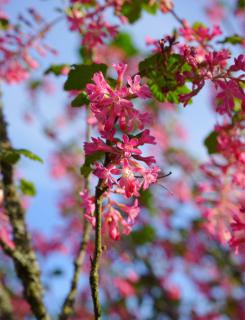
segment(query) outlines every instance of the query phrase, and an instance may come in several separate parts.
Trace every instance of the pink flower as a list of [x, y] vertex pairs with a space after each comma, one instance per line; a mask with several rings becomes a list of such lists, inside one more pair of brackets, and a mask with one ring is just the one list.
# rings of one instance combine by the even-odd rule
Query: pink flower
[[118, 31], [118, 27], [117, 26], [113, 26], [103, 20], [102, 16], [99, 16], [97, 20], [90, 21], [82, 31], [84, 36], [83, 37], [82, 44], [87, 47], [92, 48], [93, 48], [104, 43], [104, 40], [108, 38], [115, 37]]
[[139, 196], [140, 183], [138, 179], [136, 177], [135, 179], [134, 172], [135, 174], [134, 168], [131, 167], [126, 159], [125, 158], [122, 162], [122, 175], [120, 179], [119, 185], [124, 189], [126, 198], [129, 198], [134, 195], [135, 196]]
[[150, 90], [146, 84], [142, 85], [140, 84], [141, 80], [140, 75], [136, 75], [132, 81], [132, 78], [130, 77], [128, 77], [128, 83], [130, 87], [129, 91], [130, 93], [135, 95], [143, 99], [150, 98], [152, 95]]
[[228, 113], [226, 114], [231, 115], [234, 109], [235, 103], [234, 97], [235, 98], [240, 99], [242, 102], [243, 106], [245, 106], [245, 95], [242, 89], [239, 85], [238, 82], [232, 79], [233, 80], [225, 81], [218, 80], [214, 83], [222, 90], [216, 95], [216, 100], [217, 98], [218, 102], [217, 112], [221, 114]]
[[114, 278], [113, 283], [114, 281], [114, 284], [117, 288], [122, 296], [125, 298], [132, 296], [135, 294], [135, 290], [133, 286], [130, 284], [128, 280], [120, 278], [116, 277], [118, 278]]
[[94, 174], [101, 179], [103, 179], [105, 184], [106, 184], [110, 187], [108, 188], [112, 188], [113, 184], [116, 184], [117, 182], [113, 175], [119, 175], [121, 171], [119, 169], [118, 170], [114, 164], [111, 164], [106, 167], [103, 166], [97, 163], [95, 163], [96, 167], [95, 171], [94, 169]]
[[121, 225], [122, 229], [122, 233], [125, 234], [129, 234], [129, 233], [131, 230], [131, 228], [127, 223], [122, 217], [120, 213], [112, 207], [110, 205], [110, 207], [107, 213], [104, 214], [105, 226], [105, 227], [107, 230], [111, 239], [114, 240], [119, 240], [120, 238], [120, 230], [119, 228]]
[[143, 190], [145, 190], [149, 188], [149, 186], [157, 181], [159, 171], [160, 171], [158, 167], [153, 167], [155, 168], [151, 168], [142, 170], [142, 178], [143, 176], [142, 186]]
[[98, 138], [92, 138], [92, 141], [94, 142], [85, 142], [84, 144], [84, 148], [86, 155], [89, 155], [99, 151], [111, 153], [116, 153], [116, 150], [105, 143], [102, 139]]
[[94, 199], [94, 197], [89, 196], [88, 190], [84, 189], [86, 190], [80, 192], [80, 194], [82, 201], [82, 207], [84, 208], [86, 216], [93, 216], [95, 208]]
[[138, 199], [135, 199], [134, 204], [131, 206], [129, 206], [125, 204], [121, 203], [117, 203], [117, 205], [123, 212], [127, 214], [128, 218], [128, 222], [131, 224], [133, 224], [138, 215], [140, 211], [139, 202], [138, 204]]
[[206, 9], [209, 19], [213, 22], [220, 23], [223, 19], [225, 15], [225, 10], [223, 4], [217, 1], [215, 1]]
[[51, 254], [57, 252], [65, 254], [68, 252], [67, 248], [64, 246], [62, 238], [58, 239], [59, 238], [53, 238], [49, 239], [47, 238], [42, 234], [36, 231], [36, 232], [33, 233], [32, 238], [34, 243], [34, 247], [39, 253], [45, 257], [46, 257]]
[[72, 31], [76, 31], [77, 29], [79, 32], [82, 25], [84, 22], [84, 18], [81, 11], [79, 10], [72, 9], [71, 12], [70, 16], [67, 17], [68, 22], [69, 22], [71, 32]]
[[231, 223], [232, 235], [231, 239], [229, 241], [230, 246], [234, 249], [236, 254], [239, 252], [239, 248], [241, 248], [245, 243], [245, 208], [241, 208], [239, 214], [240, 215], [236, 214], [233, 217], [233, 222]]
[[122, 137], [123, 142], [118, 142], [117, 145], [118, 148], [123, 151], [125, 157], [128, 158], [132, 156], [130, 155], [139, 155], [142, 153], [139, 149], [135, 148], [137, 147], [139, 143], [137, 138], [133, 138], [131, 139], [126, 135], [124, 134]]
[[8, 64], [6, 65], [6, 69], [4, 70], [0, 69], [0, 78], [3, 78], [7, 83], [11, 84], [15, 84], [27, 79], [29, 76], [29, 74], [26, 69], [22, 67], [20, 63], [16, 61], [12, 61]]
[[155, 140], [155, 136], [154, 138], [151, 134], [150, 136], [150, 131], [151, 130], [147, 129], [143, 131], [138, 138], [138, 145], [150, 144], [154, 144], [156, 143]]
[[245, 56], [241, 54], [236, 58], [234, 58], [234, 63], [229, 69], [229, 70], [234, 72], [239, 71], [244, 71], [245, 73]]
[[113, 64], [114, 69], [116, 70], [118, 74], [117, 83], [118, 87], [120, 88], [123, 84], [124, 76], [127, 69], [127, 64], [119, 63], [121, 64]]

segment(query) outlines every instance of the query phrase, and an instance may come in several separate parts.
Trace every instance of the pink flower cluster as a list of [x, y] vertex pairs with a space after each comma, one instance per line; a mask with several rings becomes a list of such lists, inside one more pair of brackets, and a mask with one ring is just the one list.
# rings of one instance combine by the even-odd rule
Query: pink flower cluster
[[189, 104], [190, 99], [197, 95], [204, 86], [207, 80], [212, 81], [217, 92], [216, 97], [216, 111], [221, 115], [226, 114], [231, 117], [234, 112], [235, 100], [236, 98], [240, 103], [242, 111], [245, 111], [245, 96], [243, 88], [244, 81], [245, 59], [244, 55], [240, 55], [234, 59], [234, 63], [229, 67], [227, 67], [228, 61], [230, 54], [228, 50], [224, 49], [217, 51], [210, 50], [209, 48], [205, 49], [202, 47], [193, 48], [188, 45], [182, 45], [180, 48], [180, 53], [189, 65], [191, 69], [190, 71], [186, 71], [178, 75], [178, 81], [179, 85], [183, 84], [187, 81], [192, 83], [192, 91], [189, 93], [180, 95], [180, 101], [185, 105]]
[[82, 45], [87, 48], [92, 49], [99, 45], [103, 45], [105, 40], [115, 37], [118, 31], [118, 27], [115, 25], [111, 25], [105, 20], [103, 15], [104, 11], [113, 4], [108, 3], [104, 5], [97, 4], [97, 6], [93, 10], [95, 11], [87, 10], [85, 6], [80, 6], [79, 4], [88, 2], [86, 1], [71, 1], [73, 5], [68, 12], [67, 17], [68, 22], [70, 26], [70, 31], [77, 31], [81, 34], [82, 38]]
[[[41, 44], [40, 40], [44, 37], [45, 33], [49, 31], [49, 26], [37, 12], [33, 9], [29, 9], [28, 14], [29, 14], [28, 18], [19, 15], [19, 20], [17, 25], [12, 25], [10, 21], [6, 18], [7, 24], [6, 29], [1, 30], [0, 35], [0, 79], [10, 84], [15, 84], [25, 80], [29, 77], [30, 72], [39, 66], [37, 59], [33, 57], [32, 50], [36, 51], [41, 57], [44, 57], [48, 51], [55, 53], [57, 52], [44, 44]], [[41, 31], [32, 32], [33, 28], [35, 31], [34, 25], [41, 26]]]
[[233, 124], [227, 124], [216, 126], [217, 140], [217, 154], [211, 157], [210, 162], [202, 166], [201, 168], [207, 178], [207, 182], [200, 185], [199, 190], [202, 195], [198, 197], [197, 202], [205, 218], [207, 218], [207, 225], [208, 231], [216, 237], [223, 243], [226, 243], [229, 239], [229, 243], [234, 249], [236, 253], [245, 242], [244, 204], [245, 176], [245, 164], [244, 119]]
[[[131, 206], [112, 199], [109, 194], [118, 194], [122, 195], [127, 199], [140, 196], [140, 190], [146, 190], [149, 186], [157, 181], [159, 169], [155, 164], [155, 160], [153, 156], [144, 157], [140, 148], [146, 144], [154, 144], [154, 138], [145, 127], [150, 121], [149, 115], [145, 112], [141, 112], [133, 106], [132, 99], [137, 98], [145, 99], [151, 97], [151, 93], [146, 85], [141, 85], [141, 80], [138, 74], [134, 78], [128, 77], [127, 84], [124, 84], [124, 76], [127, 66], [123, 64], [113, 65], [118, 75], [115, 87], [110, 86], [101, 72], [95, 74], [93, 78], [94, 84], [88, 84], [86, 90], [90, 100], [92, 111], [97, 120], [101, 137], [97, 138], [92, 138], [92, 142], [86, 142], [84, 148], [87, 157], [99, 152], [105, 154], [105, 160], [103, 164], [95, 161], [93, 174], [98, 177], [106, 188], [108, 202], [103, 206], [104, 222], [104, 228], [109, 234], [111, 238], [116, 240], [120, 238], [120, 230], [125, 234], [129, 233], [139, 212], [139, 205], [137, 198]], [[91, 203], [92, 198], [89, 198], [86, 192], [82, 193], [83, 202], [86, 203], [86, 217], [93, 225], [95, 224], [94, 209]], [[118, 124], [120, 129], [116, 131]], [[122, 217], [123, 212], [126, 218]]]
[[195, 41], [203, 45], [212, 40], [216, 37], [222, 34], [220, 27], [218, 25], [214, 26], [212, 30], [211, 30], [203, 25], [199, 24], [195, 25], [191, 27], [186, 20], [185, 22], [184, 20], [184, 25], [183, 27], [179, 29], [180, 34], [184, 37], [186, 41], [191, 42], [191, 41]]

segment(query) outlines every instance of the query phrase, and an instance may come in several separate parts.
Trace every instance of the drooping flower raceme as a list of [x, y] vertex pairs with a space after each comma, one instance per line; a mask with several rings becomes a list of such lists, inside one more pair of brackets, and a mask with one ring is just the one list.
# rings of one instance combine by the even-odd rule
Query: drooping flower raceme
[[[150, 131], [144, 127], [149, 123], [150, 115], [135, 108], [132, 99], [138, 98], [145, 99], [152, 97], [150, 91], [146, 85], [142, 85], [139, 74], [132, 78], [128, 77], [126, 85], [124, 79], [124, 75], [127, 68], [125, 64], [113, 65], [118, 75], [115, 87], [112, 87], [106, 80], [101, 72], [94, 74], [93, 78], [94, 84], [87, 84], [86, 91], [90, 100], [91, 109], [98, 122], [99, 131], [101, 136], [98, 138], [92, 138], [92, 142], [86, 142], [84, 146], [86, 157], [90, 157], [100, 153], [104, 154], [105, 158], [103, 164], [99, 162], [94, 162], [93, 173], [102, 181], [106, 189], [107, 199], [103, 205], [104, 230], [107, 231], [110, 237], [115, 240], [120, 239], [120, 233], [129, 234], [139, 212], [139, 201], [135, 199], [132, 205], [125, 204], [125, 201], [117, 201], [110, 196], [117, 193], [127, 199], [140, 197], [140, 190], [146, 190], [149, 186], [157, 181], [159, 169], [155, 164], [155, 160], [153, 156], [144, 157], [142, 150], [139, 148], [147, 144], [155, 144], [154, 137], [150, 135]], [[86, 210], [86, 218], [94, 225], [95, 219], [93, 210]], [[86, 192], [82, 194], [83, 203], [88, 203], [88, 197]], [[91, 203], [85, 207], [92, 208]]]

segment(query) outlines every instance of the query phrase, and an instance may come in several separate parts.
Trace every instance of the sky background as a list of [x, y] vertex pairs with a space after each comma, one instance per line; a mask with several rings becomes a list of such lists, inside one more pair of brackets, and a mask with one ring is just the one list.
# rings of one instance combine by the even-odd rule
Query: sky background
[[[37, 196], [31, 201], [31, 205], [27, 215], [28, 224], [32, 230], [39, 229], [48, 234], [55, 232], [55, 227], [60, 223], [56, 203], [60, 188], [60, 183], [51, 181], [47, 173], [47, 161], [51, 150], [53, 150], [53, 144], [43, 137], [42, 132], [38, 123], [32, 126], [28, 125], [21, 120], [23, 111], [28, 105], [30, 101], [22, 85], [14, 85], [10, 86], [4, 85], [4, 97], [5, 111], [9, 124], [9, 131], [14, 147], [28, 149], [41, 156], [46, 163], [44, 165], [24, 159], [21, 164], [21, 173], [29, 180], [35, 182], [37, 189]], [[203, 140], [213, 128], [216, 119], [210, 108], [209, 97], [205, 88], [194, 100], [192, 105], [185, 108], [181, 107], [181, 119], [188, 133], [186, 145], [194, 155], [202, 159], [207, 157], [206, 151], [203, 145]], [[50, 54], [43, 60], [39, 60], [41, 67], [37, 73], [39, 75], [53, 63], [68, 63], [72, 64], [78, 61], [76, 50], [78, 43], [78, 37], [68, 31], [66, 22], [62, 21], [54, 27], [47, 37], [46, 42], [59, 51], [59, 55], [55, 57]], [[133, 25], [125, 26], [125, 30], [129, 31], [133, 36], [137, 46], [144, 50], [149, 50], [145, 44], [146, 35], [159, 40], [164, 34], [171, 33], [172, 29], [179, 26], [171, 15], [164, 15], [160, 13], [155, 16], [144, 13], [142, 19]], [[20, 12], [24, 13], [26, 8], [34, 5], [49, 22], [55, 15], [52, 8], [64, 2], [55, 0], [49, 1], [13, 0], [7, 7], [7, 11], [10, 17], [16, 17]], [[175, 0], [176, 12], [191, 23], [197, 21], [208, 22], [202, 11], [205, 1], [187, 0]], [[68, 287], [68, 283], [72, 270], [71, 263], [59, 256], [55, 256], [55, 258], [50, 260], [46, 269], [51, 269], [54, 264], [66, 268], [66, 274], [63, 280], [54, 280], [53, 285], [52, 297], [56, 297], [59, 303]], [[40, 104], [45, 113], [47, 121], [51, 121], [62, 105], [62, 109], [67, 95], [58, 89], [57, 94], [50, 96], [41, 95]], [[58, 80], [61, 89], [63, 80]], [[49, 295], [46, 302], [51, 305], [48, 301]]]

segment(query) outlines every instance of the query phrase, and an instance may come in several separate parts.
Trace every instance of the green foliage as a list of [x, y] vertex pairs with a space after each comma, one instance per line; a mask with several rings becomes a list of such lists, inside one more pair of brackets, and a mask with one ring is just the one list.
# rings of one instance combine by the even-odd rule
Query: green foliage
[[122, 32], [117, 35], [117, 36], [111, 43], [112, 46], [115, 46], [122, 49], [126, 54], [129, 57], [136, 55], [138, 52], [137, 48], [135, 47], [132, 39], [129, 33]]
[[80, 172], [84, 177], [88, 177], [92, 171], [92, 169], [91, 165], [96, 161], [100, 160], [104, 156], [104, 152], [99, 151], [87, 156], [86, 155], [85, 161], [81, 168], [80, 167]]
[[79, 107], [84, 105], [88, 105], [89, 103], [89, 99], [86, 93], [85, 92], [81, 92], [71, 103], [72, 107]]
[[37, 161], [41, 163], [43, 163], [43, 160], [37, 155], [30, 151], [26, 149], [15, 149], [15, 151], [19, 154], [24, 156], [32, 160]]
[[122, 14], [128, 18], [128, 20], [131, 24], [135, 22], [140, 19], [143, 10], [151, 14], [156, 14], [156, 13], [158, 9], [159, 5], [156, 3], [152, 5], [149, 5], [147, 0], [135, 0], [124, 4], [122, 8]]
[[238, 0], [237, 3], [237, 9], [245, 9], [245, 0]]
[[218, 136], [216, 132], [214, 131], [212, 132], [206, 137], [204, 141], [204, 145], [205, 145], [209, 154], [213, 154], [217, 152], [217, 136]]
[[0, 151], [0, 157], [1, 161], [11, 164], [14, 164], [18, 162], [20, 158], [21, 154], [22, 155], [32, 160], [37, 161], [43, 163], [43, 161], [39, 156], [28, 150], [24, 149], [4, 149]]
[[144, 245], [153, 241], [155, 237], [155, 232], [154, 228], [150, 225], [145, 225], [140, 229], [132, 232], [131, 235], [130, 235], [134, 243], [134, 244], [139, 245]]
[[36, 190], [35, 185], [31, 182], [24, 179], [21, 179], [20, 182], [20, 189], [23, 194], [29, 196], [35, 196], [36, 194]]
[[28, 85], [31, 90], [35, 90], [41, 87], [43, 83], [42, 80], [36, 79], [31, 79], [33, 80], [29, 81]]
[[206, 28], [205, 24], [201, 22], [198, 21], [192, 24], [192, 26], [193, 30], [197, 31], [201, 26], [202, 29], [202, 27]]
[[148, 13], [153, 15], [156, 14], [159, 7], [157, 3], [155, 3], [151, 5], [148, 4], [149, 1], [145, 1], [147, 2], [142, 4], [142, 8]]
[[61, 75], [64, 68], [69, 67], [71, 67], [67, 64], [63, 64], [55, 65], [57, 64], [52, 64], [45, 72], [45, 74], [49, 74], [51, 73], [57, 76]]
[[12, 149], [3, 149], [5, 150], [0, 150], [0, 157], [1, 161], [6, 162], [4, 163], [15, 164], [20, 159], [20, 155]]
[[65, 83], [64, 88], [66, 90], [83, 90], [86, 86], [86, 84], [90, 83], [92, 78], [94, 74], [95, 73], [100, 71], [105, 75], [107, 70], [107, 66], [104, 64], [96, 64], [86, 65], [80, 64], [82, 65], [73, 65], [68, 75], [68, 78]]
[[130, 3], [125, 3], [122, 8], [122, 15], [124, 15], [128, 20], [131, 24], [137, 21], [141, 16], [142, 7], [141, 5], [141, 1], [137, 0], [135, 0]]
[[139, 200], [141, 205], [145, 206], [147, 208], [151, 214], [155, 214], [156, 212], [156, 208], [154, 206], [154, 198], [152, 193], [150, 189], [145, 189], [147, 190], [141, 190], [140, 192], [140, 196]]
[[160, 52], [149, 57], [142, 61], [139, 65], [139, 69], [141, 76], [145, 76], [148, 80], [147, 81], [153, 95], [159, 102], [167, 101], [173, 103], [179, 103], [179, 94], [186, 94], [190, 92], [189, 88], [185, 85], [179, 87], [176, 79], [177, 77], [177, 73], [189, 70], [190, 66], [184, 62], [182, 57], [177, 54], [166, 55], [166, 58]]
[[237, 34], [234, 34], [234, 35], [224, 38], [225, 39], [218, 42], [222, 44], [228, 43], [234, 45], [240, 44], [239, 45], [243, 44], [243, 37]]
[[3, 17], [1, 18], [0, 19], [0, 30], [7, 30], [9, 26], [9, 22], [8, 19], [7, 19]]

